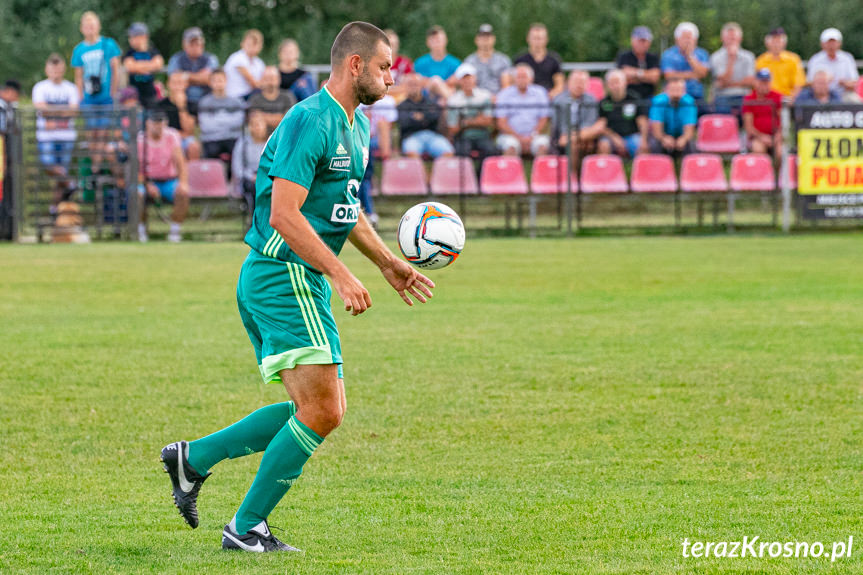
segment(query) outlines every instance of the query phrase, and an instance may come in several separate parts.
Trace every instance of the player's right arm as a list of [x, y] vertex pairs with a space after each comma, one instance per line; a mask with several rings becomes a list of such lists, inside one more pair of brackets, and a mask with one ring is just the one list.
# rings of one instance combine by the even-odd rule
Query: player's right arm
[[321, 239], [300, 210], [308, 194], [308, 189], [289, 180], [275, 177], [273, 181], [270, 224], [281, 236], [292, 251], [305, 261], [331, 278], [335, 291], [344, 302], [345, 310], [357, 315], [363, 312], [371, 306], [371, 297], [362, 284], [338, 258]]

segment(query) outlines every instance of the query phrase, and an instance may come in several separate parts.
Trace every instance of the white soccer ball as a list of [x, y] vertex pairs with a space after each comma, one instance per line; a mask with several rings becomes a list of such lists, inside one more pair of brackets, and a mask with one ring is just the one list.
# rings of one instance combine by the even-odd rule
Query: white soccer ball
[[436, 202], [423, 202], [412, 207], [402, 216], [398, 229], [398, 240], [400, 249], [404, 257], [416, 267], [425, 270], [440, 269], [452, 263], [458, 257], [464, 246], [465, 240], [465, 230], [461, 220], [456, 212], [444, 204]]

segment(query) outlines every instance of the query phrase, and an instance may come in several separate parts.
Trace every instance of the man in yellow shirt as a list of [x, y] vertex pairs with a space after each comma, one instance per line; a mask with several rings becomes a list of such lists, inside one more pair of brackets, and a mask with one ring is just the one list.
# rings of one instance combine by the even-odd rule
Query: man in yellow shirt
[[756, 59], [755, 68], [759, 70], [763, 68], [769, 69], [772, 75], [772, 89], [782, 94], [785, 98], [794, 99], [805, 84], [806, 80], [801, 60], [798, 55], [786, 50], [787, 42], [787, 36], [783, 28], [779, 27], [770, 31], [765, 38], [766, 52], [762, 54]]

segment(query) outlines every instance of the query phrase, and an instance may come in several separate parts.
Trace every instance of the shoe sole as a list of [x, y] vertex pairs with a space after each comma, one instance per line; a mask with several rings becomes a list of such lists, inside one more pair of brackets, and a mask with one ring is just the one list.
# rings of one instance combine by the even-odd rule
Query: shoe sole
[[174, 480], [171, 474], [169, 469], [167, 463], [164, 458], [164, 455], [160, 454], [160, 461], [163, 465], [163, 471], [168, 474], [171, 480], [172, 484], [172, 489], [171, 496], [173, 503], [179, 514], [188, 526], [193, 529], [197, 528], [197, 524], [193, 525], [183, 512], [178, 503], [173, 491], [174, 487]]

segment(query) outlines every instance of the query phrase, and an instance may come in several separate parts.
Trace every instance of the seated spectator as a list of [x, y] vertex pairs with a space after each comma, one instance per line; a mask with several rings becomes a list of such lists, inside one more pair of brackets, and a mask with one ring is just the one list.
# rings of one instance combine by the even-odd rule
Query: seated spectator
[[781, 156], [782, 133], [780, 119], [780, 113], [782, 102], [782, 95], [771, 89], [771, 75], [769, 69], [761, 69], [756, 74], [755, 86], [752, 92], [744, 98], [743, 113], [743, 125], [747, 138], [749, 150], [756, 153], [773, 153], [778, 162]]
[[237, 140], [232, 153], [232, 171], [235, 190], [245, 199], [249, 215], [254, 214], [256, 189], [255, 185], [257, 172], [261, 155], [265, 147], [270, 131], [265, 118], [261, 113], [251, 113], [249, 116], [248, 131]]
[[820, 38], [822, 50], [811, 57], [808, 63], [809, 73], [807, 79], [811, 84], [815, 71], [824, 70], [829, 72], [831, 76], [830, 88], [855, 95], [859, 76], [854, 58], [850, 53], [841, 50], [843, 38], [841, 32], [835, 28], [828, 28], [821, 33]]
[[440, 106], [431, 98], [425, 94], [422, 88], [422, 79], [416, 74], [411, 74], [405, 78], [404, 83], [407, 97], [398, 107], [398, 117], [403, 153], [411, 157], [419, 157], [425, 154], [433, 158], [452, 155], [454, 150], [448, 139], [437, 131], [442, 112]]
[[553, 131], [558, 149], [563, 150], [569, 147], [573, 160], [580, 155], [587, 154], [594, 152], [598, 140], [603, 131], [603, 125], [599, 120], [598, 102], [593, 95], [587, 92], [590, 76], [585, 70], [573, 70], [569, 75], [567, 82], [567, 90], [552, 101], [554, 118]]
[[193, 27], [185, 30], [183, 36], [183, 49], [170, 58], [167, 71], [169, 75], [179, 72], [186, 73], [188, 87], [186, 91], [188, 110], [193, 116], [197, 116], [197, 105], [201, 98], [209, 93], [210, 76], [213, 71], [219, 67], [219, 61], [216, 56], [204, 50], [205, 42], [201, 28]]
[[447, 53], [447, 46], [448, 40], [445, 30], [440, 26], [435, 25], [428, 29], [426, 36], [426, 44], [430, 52], [418, 58], [414, 64], [414, 70], [416, 74], [428, 79], [425, 87], [432, 93], [443, 98], [447, 97], [451, 94], [455, 81], [452, 77], [455, 71], [462, 62], [453, 55]]
[[771, 72], [772, 80], [771, 88], [789, 99], [794, 99], [806, 82], [803, 66], [799, 56], [786, 50], [787, 36], [782, 27], [771, 30], [765, 37], [765, 45], [768, 50], [757, 58], [755, 65], [758, 70], [765, 68]]
[[496, 94], [500, 89], [508, 86], [512, 82], [508, 72], [512, 67], [512, 61], [508, 56], [494, 49], [496, 40], [493, 28], [490, 24], [481, 24], [475, 37], [477, 51], [467, 57], [464, 62], [473, 66], [476, 71], [476, 84], [478, 88]]
[[492, 135], [494, 125], [492, 93], [476, 86], [478, 74], [472, 64], [464, 63], [454, 72], [460, 88], [447, 100], [447, 124], [451, 137], [454, 141], [456, 154], [460, 156], [469, 156], [476, 151], [481, 159], [495, 153]]
[[385, 161], [392, 155], [392, 126], [398, 119], [398, 114], [396, 101], [391, 95], [387, 95], [370, 106], [361, 104], [360, 108], [369, 119], [370, 133], [370, 152], [363, 179], [361, 183], [358, 196], [362, 207], [373, 226], [377, 226], [378, 216], [374, 209], [372, 197], [372, 180], [374, 173], [374, 168], [378, 158]]
[[188, 74], [184, 72], [174, 72], [168, 76], [168, 96], [157, 103], [153, 108], [160, 110], [166, 114], [169, 127], [179, 132], [182, 137], [182, 145], [186, 158], [190, 160], [201, 159], [201, 146], [195, 136], [196, 124], [195, 118], [188, 109], [187, 91], [188, 87]]
[[20, 100], [21, 86], [20, 82], [14, 79], [8, 79], [0, 89], [0, 99], [7, 103], [16, 103]]
[[564, 91], [564, 75], [561, 64], [562, 60], [557, 53], [547, 49], [549, 39], [546, 26], [541, 23], [535, 23], [530, 26], [527, 36], [528, 51], [517, 56], [513, 60], [515, 64], [527, 64], [533, 71], [533, 82], [548, 92], [549, 100], [553, 99]]
[[616, 60], [616, 66], [624, 72], [629, 88], [639, 95], [641, 100], [650, 100], [655, 94], [657, 85], [661, 79], [660, 60], [657, 55], [649, 51], [653, 38], [651, 30], [645, 26], [636, 26], [632, 31], [630, 39], [631, 45], [631, 50], [621, 53]]
[[502, 90], [497, 94], [495, 111], [496, 123], [499, 134], [495, 144], [506, 155], [521, 155], [528, 152], [535, 156], [546, 154], [550, 146], [550, 138], [547, 134], [550, 114], [548, 92], [542, 87], [533, 83], [534, 74], [533, 68], [524, 63], [515, 65], [514, 84]]
[[64, 79], [66, 68], [65, 60], [58, 54], [54, 53], [48, 57], [45, 67], [46, 79], [35, 84], [32, 91], [32, 104], [37, 111], [36, 128], [36, 137], [40, 162], [48, 174], [58, 178], [50, 210], [53, 215], [59, 202], [68, 200], [74, 190], [74, 183], [65, 179], [69, 174], [69, 169], [77, 135], [74, 126], [74, 115], [79, 103], [79, 94], [75, 85]]
[[598, 152], [604, 154], [613, 154], [633, 158], [638, 153], [648, 151], [648, 128], [647, 107], [635, 91], [627, 88], [625, 73], [621, 70], [611, 70], [605, 75], [607, 96], [599, 103], [599, 122], [603, 129], [598, 144]]
[[754, 84], [755, 64], [755, 58], [753, 53], [740, 47], [743, 36], [741, 26], [733, 21], [723, 25], [721, 32], [722, 47], [710, 56], [710, 65], [714, 79], [714, 96], [715, 112], [719, 113], [739, 115], [744, 96], [748, 94]]
[[794, 104], [806, 104], [810, 105], [825, 104], [833, 104], [842, 102], [842, 96], [840, 92], [830, 88], [830, 72], [826, 70], [817, 70], [812, 77], [811, 85], [801, 90]]
[[263, 36], [260, 31], [253, 29], [246, 32], [241, 43], [241, 49], [230, 55], [225, 63], [224, 70], [227, 80], [226, 94], [230, 97], [247, 99], [251, 93], [259, 88], [259, 83], [265, 67], [264, 62], [258, 57], [263, 47]]
[[278, 53], [278, 70], [280, 74], [280, 90], [285, 91], [290, 91], [298, 102], [316, 93], [316, 86], [310, 73], [300, 67], [300, 51], [298, 43], [293, 39], [288, 38], [281, 42]]
[[181, 227], [188, 211], [188, 176], [179, 133], [167, 126], [167, 117], [161, 112], [156, 111], [150, 113], [146, 119], [144, 132], [139, 133], [137, 141], [139, 164], [139, 201], [140, 220], [138, 228], [139, 241], [144, 242], [148, 241], [146, 203], [164, 201], [174, 205], [170, 218], [170, 229], [167, 239], [171, 242], [181, 242]]
[[275, 66], [270, 66], [265, 69], [260, 81], [260, 92], [253, 94], [248, 101], [249, 110], [257, 113], [263, 117], [271, 132], [279, 124], [286, 113], [297, 101], [293, 94], [289, 91], [280, 90], [280, 72]]
[[690, 22], [682, 22], [675, 28], [674, 35], [676, 45], [664, 51], [661, 58], [661, 69], [666, 81], [674, 79], [681, 79], [685, 80], [686, 93], [694, 99], [698, 104], [704, 99], [704, 90], [701, 80], [706, 77], [709, 72], [709, 55], [707, 51], [697, 46], [699, 31], [696, 25]]
[[211, 74], [210, 81], [211, 93], [203, 97], [199, 103], [198, 119], [200, 128], [200, 137], [203, 148], [204, 158], [220, 158], [228, 163], [236, 141], [242, 134], [245, 118], [245, 102], [238, 98], [226, 96], [226, 75], [221, 69], [216, 69]]
[[665, 91], [653, 98], [649, 112], [650, 121], [648, 143], [651, 153], [664, 153], [676, 156], [684, 155], [695, 151], [695, 140], [697, 120], [697, 105], [695, 99], [686, 92], [686, 86], [684, 78], [676, 78], [666, 82]]
[[129, 27], [128, 32], [129, 48], [123, 56], [122, 63], [129, 76], [129, 85], [137, 89], [139, 100], [144, 107], [150, 107], [158, 100], [154, 78], [154, 74], [161, 71], [164, 66], [164, 59], [156, 48], [150, 43], [148, 27], [144, 23], [136, 22]]

